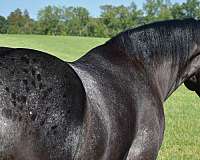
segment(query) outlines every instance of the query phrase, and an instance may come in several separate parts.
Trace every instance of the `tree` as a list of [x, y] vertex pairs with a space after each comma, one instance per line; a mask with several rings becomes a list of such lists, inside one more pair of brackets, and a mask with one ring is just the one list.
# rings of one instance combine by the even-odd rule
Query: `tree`
[[48, 6], [43, 9], [39, 10], [38, 15], [38, 20], [40, 33], [45, 34], [53, 35], [57, 35], [60, 34], [61, 30], [60, 27], [62, 16], [62, 9], [58, 7], [54, 6]]
[[90, 17], [89, 18], [89, 13], [87, 9], [82, 7], [68, 7], [70, 8], [65, 8], [64, 15], [64, 17], [65, 23], [67, 27], [66, 31], [68, 35], [80, 36], [87, 35], [87, 27], [86, 27], [89, 21]]
[[101, 18], [103, 22], [103, 23], [107, 28], [108, 32], [108, 36], [113, 36], [120, 32], [129, 28], [137, 25], [137, 24], [142, 22], [142, 15], [143, 15], [142, 11], [137, 9], [136, 5], [133, 3], [128, 7], [126, 7], [122, 5], [118, 6], [106, 5], [100, 7], [102, 11]]
[[115, 7], [111, 5], [102, 5], [104, 6], [100, 6], [100, 8], [102, 11], [100, 16], [103, 24], [105, 25], [107, 29], [107, 33], [109, 37], [114, 35], [118, 33], [119, 31], [118, 27], [117, 26], [117, 18], [115, 12]]
[[185, 13], [185, 18], [196, 18], [196, 19], [200, 18], [200, 1], [198, 0], [187, 0], [185, 4], [184, 2], [182, 5], [184, 15]]
[[22, 33], [22, 30], [24, 23], [22, 12], [19, 8], [17, 9], [13, 12], [11, 12], [7, 19], [8, 21], [8, 26], [9, 24], [8, 29], [8, 33], [13, 33], [17, 34], [18, 33]]
[[128, 27], [130, 14], [127, 7], [123, 6], [123, 5], [115, 7], [116, 6], [109, 5], [105, 5], [100, 7], [102, 11], [102, 12], [101, 16], [100, 16], [103, 23], [107, 28], [108, 32], [108, 36], [113, 36], [120, 32], [122, 30], [126, 29]]
[[0, 16], [0, 33], [2, 34], [7, 33], [8, 26], [6, 18], [2, 16]]
[[165, 0], [167, 1], [160, 6], [160, 11], [158, 15], [158, 20], [163, 20], [172, 19], [171, 6], [171, 2], [168, 0], [169, 1]]
[[24, 10], [23, 14], [23, 18], [24, 22], [23, 21], [24, 25], [23, 28], [23, 32], [27, 34], [31, 34], [35, 31], [33, 31], [34, 27], [34, 20], [30, 18], [28, 10]]
[[21, 33], [24, 34], [29, 34], [33, 33], [33, 21], [29, 16], [29, 14], [27, 10], [24, 10], [23, 14], [22, 12], [19, 8], [17, 9], [13, 12], [11, 12], [7, 19], [8, 23], [8, 33], [21, 34]]
[[173, 19], [181, 19], [185, 18], [185, 14], [183, 10], [183, 6], [177, 3], [175, 3], [171, 8], [171, 12]]
[[172, 6], [171, 10], [172, 16], [174, 19], [178, 19], [191, 18], [199, 19], [200, 17], [200, 2], [197, 0], [188, 0], [184, 3], [180, 4], [176, 3]]
[[171, 19], [172, 17], [170, 8], [171, 6], [170, 7], [171, 3], [170, 0], [147, 0], [146, 3], [145, 3], [143, 8], [145, 13], [145, 21], [148, 22], [156, 21], [161, 20]]
[[144, 24], [144, 19], [143, 14], [144, 14], [142, 10], [138, 9], [135, 3], [133, 1], [128, 8], [130, 13], [130, 17], [129, 20], [130, 26], [135, 26], [139, 25]]
[[186, 0], [186, 2], [181, 4], [177, 3], [173, 4], [172, 5], [171, 0], [146, 0], [143, 6], [143, 9], [138, 9], [135, 3], [133, 1], [129, 6], [119, 5], [121, 6], [106, 5], [100, 6], [101, 12], [100, 17], [96, 18], [90, 16], [89, 12], [86, 8], [82, 7], [65, 7], [47, 6], [41, 9], [38, 13], [38, 19], [34, 20], [30, 18], [28, 10], [21, 11], [20, 9], [16, 9], [15, 11], [11, 12], [7, 19], [1, 16], [0, 17], [0, 33], [8, 33], [37, 34], [60, 35], [85, 36], [107, 37], [111, 37], [124, 30], [140, 25], [154, 21], [164, 20], [169, 19], [174, 19], [193, 18], [200, 19], [200, 0]]
[[84, 36], [97, 37], [108, 37], [108, 31], [106, 27], [102, 22], [100, 18], [90, 18], [89, 21], [86, 26], [87, 31], [85, 33], [87, 34]]

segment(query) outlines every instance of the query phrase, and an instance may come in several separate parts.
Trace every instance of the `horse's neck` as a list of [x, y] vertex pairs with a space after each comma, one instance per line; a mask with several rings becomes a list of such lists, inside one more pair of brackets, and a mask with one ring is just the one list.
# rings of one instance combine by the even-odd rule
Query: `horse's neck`
[[[124, 93], [128, 92], [129, 94], [133, 93], [134, 94], [138, 92], [138, 90], [142, 91], [147, 92], [149, 85], [153, 85], [154, 79], [153, 80], [154, 77], [149, 75], [149, 72], [146, 71], [142, 62], [143, 61], [139, 61], [136, 59], [130, 59], [124, 52], [123, 54], [123, 50], [119, 50], [117, 46], [112, 46], [103, 45], [92, 50], [84, 56], [77, 61], [72, 64], [72, 65], [77, 72], [79, 72], [79, 75], [83, 82], [84, 83], [89, 83], [88, 79], [84, 77], [89, 77], [98, 84], [99, 83], [103, 84], [106, 83], [110, 83], [111, 87], [113, 82], [113, 84], [117, 84], [118, 88]], [[137, 95], [132, 95], [135, 96]]]
[[182, 82], [182, 77], [179, 76], [179, 64], [173, 66], [171, 62], [166, 60], [161, 64], [159, 66], [153, 67], [149, 67], [149, 71], [153, 73], [154, 79], [157, 86], [160, 94], [162, 98], [162, 101], [164, 101], [179, 87]]
[[110, 42], [111, 44], [119, 46], [125, 50], [128, 55], [132, 58], [136, 58], [141, 62], [145, 69], [153, 79], [157, 86], [163, 100], [166, 100], [181, 84], [185, 80], [193, 74], [199, 67], [200, 62], [198, 58], [192, 59], [190, 57], [194, 58], [196, 53], [199, 53], [200, 49], [199, 50], [200, 41], [197, 36], [199, 32], [197, 27], [194, 32], [194, 28], [190, 25], [186, 26], [180, 27], [174, 27], [168, 30], [166, 26], [161, 27], [163, 31], [159, 31], [159, 29], [154, 29], [153, 27], [144, 31], [135, 32], [135, 31], [126, 32], [111, 40]]
[[[192, 61], [188, 63], [188, 65], [184, 62], [174, 61], [173, 56], [168, 58], [161, 56], [157, 59], [142, 60], [137, 58], [132, 58], [125, 53], [124, 54], [124, 50], [120, 50], [117, 45], [110, 46], [108, 44], [95, 48], [74, 64], [79, 66], [79, 68], [87, 71], [87, 73], [92, 72], [102, 72], [102, 78], [104, 73], [108, 73], [112, 76], [111, 79], [114, 78], [121, 79], [125, 79], [131, 83], [126, 85], [131, 85], [132, 82], [137, 81], [144, 81], [149, 84], [155, 85], [162, 101], [166, 100], [180, 85], [200, 67], [200, 56]], [[138, 78], [136, 81], [136, 77]]]
[[179, 53], [177, 53], [177, 57], [175, 62], [173, 59], [173, 57], [175, 54], [170, 58], [168, 59], [164, 59], [160, 64], [155, 67], [152, 68], [150, 67], [154, 73], [155, 79], [159, 86], [161, 91], [160, 91], [163, 95], [165, 101], [183, 82], [189, 78], [194, 74], [200, 69], [200, 48], [198, 44], [194, 43], [193, 44], [191, 47], [191, 50], [186, 54], [189, 56], [186, 56], [185, 60], [181, 59]]

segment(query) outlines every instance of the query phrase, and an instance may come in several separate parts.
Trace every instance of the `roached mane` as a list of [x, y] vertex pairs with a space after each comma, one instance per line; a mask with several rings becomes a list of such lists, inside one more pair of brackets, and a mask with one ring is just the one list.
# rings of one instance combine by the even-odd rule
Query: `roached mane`
[[186, 19], [184, 20], [174, 20], [162, 21], [144, 25], [139, 27], [127, 30], [117, 35], [107, 42], [108, 45], [113, 45], [117, 46], [127, 54], [130, 56], [134, 56], [145, 59], [154, 58], [161, 56], [165, 56], [165, 58], [172, 56], [174, 60], [180, 60], [180, 62], [184, 62], [188, 60], [188, 57], [194, 43], [200, 44], [200, 30], [200, 22], [194, 19]]

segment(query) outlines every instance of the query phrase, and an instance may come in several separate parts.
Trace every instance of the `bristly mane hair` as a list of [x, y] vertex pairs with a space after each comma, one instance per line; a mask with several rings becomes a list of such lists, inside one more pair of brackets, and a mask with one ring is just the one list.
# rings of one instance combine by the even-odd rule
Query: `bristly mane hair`
[[107, 45], [116, 46], [120, 49], [124, 51], [128, 56], [143, 59], [145, 63], [148, 63], [149, 59], [164, 56], [173, 60], [173, 62], [177, 61], [184, 62], [187, 60], [190, 52], [193, 49], [194, 43], [200, 44], [200, 22], [194, 19], [186, 19], [184, 20], [172, 20], [162, 21], [144, 25], [139, 27], [127, 30], [117, 35], [107, 42]]

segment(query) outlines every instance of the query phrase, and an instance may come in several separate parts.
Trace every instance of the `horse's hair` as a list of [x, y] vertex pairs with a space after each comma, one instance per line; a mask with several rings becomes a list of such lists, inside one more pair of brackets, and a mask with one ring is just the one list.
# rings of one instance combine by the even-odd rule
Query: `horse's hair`
[[198, 35], [200, 35], [200, 22], [194, 19], [187, 19], [183, 20], [174, 20], [162, 21], [144, 25], [136, 28], [127, 30], [119, 34], [107, 42], [108, 45], [118, 46], [122, 50], [129, 56], [139, 58], [141, 61], [141, 57], [147, 63], [151, 59], [157, 58], [161, 56], [165, 56], [165, 59], [172, 58], [174, 63], [177, 63], [177, 59], [181, 63], [182, 63], [187, 61], [191, 50], [193, 49], [194, 43], [200, 44], [200, 39]]

